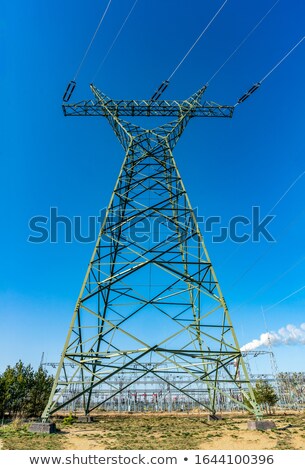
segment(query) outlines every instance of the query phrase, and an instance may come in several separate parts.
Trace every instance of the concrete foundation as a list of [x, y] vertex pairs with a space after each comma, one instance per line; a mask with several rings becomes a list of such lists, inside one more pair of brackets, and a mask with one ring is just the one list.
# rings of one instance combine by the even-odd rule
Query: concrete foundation
[[248, 424], [248, 430], [266, 430], [275, 428], [276, 426], [274, 422], [270, 420], [262, 420], [260, 421], [256, 420], [258, 421], [249, 421]]
[[55, 423], [48, 423], [36, 422], [38, 423], [33, 423], [29, 426], [28, 430], [31, 432], [36, 433], [42, 433], [49, 434], [56, 433], [56, 427]]
[[91, 416], [78, 416], [77, 419], [78, 422], [86, 423], [93, 422], [93, 417]]

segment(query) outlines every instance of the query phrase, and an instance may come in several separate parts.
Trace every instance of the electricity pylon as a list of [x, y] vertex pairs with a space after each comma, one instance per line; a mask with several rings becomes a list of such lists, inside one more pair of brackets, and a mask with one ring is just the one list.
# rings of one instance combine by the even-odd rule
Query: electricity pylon
[[[172, 152], [191, 117], [232, 117], [234, 107], [200, 102], [206, 86], [185, 101], [114, 101], [90, 85], [96, 99], [62, 107], [66, 116], [105, 116], [126, 153], [88, 268], [76, 305], [48, 404], [42, 416], [45, 420], [53, 413], [75, 400], [82, 400], [84, 412], [88, 414], [144, 377], [151, 376], [164, 380], [173, 390], [195, 401], [214, 415], [217, 410], [217, 395], [222, 394], [236, 401], [230, 394], [230, 388], [239, 388], [241, 396], [246, 397], [245, 406], [259, 418], [260, 414], [230, 318], [229, 313]], [[121, 116], [176, 116], [174, 121], [149, 130], [122, 120]], [[114, 392], [98, 399], [94, 395], [94, 390], [107, 382]], [[125, 378], [124, 386], [113, 386], [113, 378], [123, 373]], [[178, 373], [186, 377], [181, 384], [170, 378]], [[201, 396], [194, 392], [199, 385], [205, 385]], [[74, 365], [69, 377], [67, 365]], [[126, 386], [126, 376], [131, 378]]]

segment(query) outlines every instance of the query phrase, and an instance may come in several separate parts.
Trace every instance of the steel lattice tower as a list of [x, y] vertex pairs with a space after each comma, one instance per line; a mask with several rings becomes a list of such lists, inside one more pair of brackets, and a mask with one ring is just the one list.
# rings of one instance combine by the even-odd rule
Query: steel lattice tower
[[[74, 400], [82, 400], [85, 414], [102, 405], [110, 396], [93, 400], [94, 389], [123, 373], [131, 379], [124, 389], [146, 376], [152, 376], [167, 382], [168, 386], [194, 400], [214, 415], [217, 409], [216, 396], [220, 393], [229, 397], [230, 387], [238, 388], [247, 399], [245, 406], [258, 417], [260, 416], [229, 313], [172, 152], [190, 119], [194, 117], [232, 117], [234, 108], [201, 101], [205, 86], [185, 101], [147, 100], [114, 101], [90, 85], [96, 99], [62, 107], [66, 116], [105, 116], [125, 151], [125, 156], [88, 268], [76, 305], [48, 404], [43, 414], [44, 419]], [[123, 120], [121, 116], [174, 116], [176, 120], [150, 130], [145, 129]], [[198, 383], [205, 385], [205, 393], [200, 397], [193, 395]], [[184, 374], [183, 386], [170, 379], [175, 373]], [[122, 392], [123, 386], [112, 386], [112, 398]], [[141, 226], [150, 222], [150, 236], [141, 232]], [[73, 373], [68, 376], [67, 364], [73, 365]]]

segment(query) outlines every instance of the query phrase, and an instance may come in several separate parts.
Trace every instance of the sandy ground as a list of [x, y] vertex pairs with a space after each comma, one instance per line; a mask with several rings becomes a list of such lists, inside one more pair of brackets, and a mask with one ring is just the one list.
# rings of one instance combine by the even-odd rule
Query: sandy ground
[[[199, 447], [200, 450], [268, 450], [275, 449], [275, 440], [270, 437], [270, 431], [263, 435], [256, 431], [246, 431], [246, 434], [237, 438], [235, 437], [227, 436], [207, 441], [205, 439]], [[67, 440], [64, 446], [64, 450], [105, 450], [106, 448], [102, 443], [95, 440], [94, 442], [81, 434], [71, 433], [67, 436]], [[295, 450], [305, 450], [305, 439], [294, 438], [293, 445], [288, 448]]]
[[220, 420], [210, 421], [206, 414], [192, 414], [120, 413], [105, 413], [95, 416], [93, 422], [74, 422], [71, 426], [64, 423], [63, 416], [55, 417], [58, 434], [49, 436], [43, 435], [33, 435], [25, 433], [23, 429], [4, 434], [0, 440], [0, 449], [52, 449], [79, 450], [104, 450], [108, 449], [119, 450], [180, 450], [184, 449], [217, 450], [305, 450], [305, 411], [297, 411], [280, 412], [266, 418], [276, 424], [276, 428], [263, 431], [247, 430], [247, 423], [251, 417], [245, 414], [222, 414]]
[[[205, 449], [206, 450], [267, 450], [276, 449], [276, 440], [269, 435], [272, 434], [268, 431], [263, 435], [258, 435], [258, 431], [247, 431], [247, 435], [239, 436], [239, 438], [235, 438], [228, 436], [219, 438], [213, 442], [207, 443], [209, 444], [203, 443], [200, 447], [201, 450]], [[298, 438], [293, 438], [293, 443], [284, 448], [292, 450], [305, 450], [305, 438], [301, 439], [297, 437]]]
[[[284, 415], [271, 417], [277, 426], [275, 430], [260, 431], [251, 431], [247, 429], [247, 419], [243, 417], [222, 420], [209, 424], [206, 422], [200, 429], [199, 435], [196, 436], [196, 448], [203, 450], [260, 450], [283, 449], [305, 450], [305, 414], [292, 415], [288, 416]], [[79, 425], [76, 423], [69, 428], [65, 428], [64, 433], [64, 448], [71, 450], [102, 450], [112, 448], [112, 444], [117, 445], [123, 444], [120, 448], [125, 449], [126, 441], [121, 441], [121, 437], [113, 435], [113, 429], [106, 428], [102, 418], [101, 421], [93, 423], [94, 429], [91, 423]], [[159, 429], [155, 429], [153, 436], [148, 430], [147, 439], [153, 439], [157, 445], [156, 441], [159, 441]], [[192, 419], [192, 423], [185, 423], [192, 426], [191, 432], [196, 430], [196, 420]], [[131, 421], [126, 424], [126, 433], [129, 434], [133, 423]], [[137, 449], [136, 444], [129, 441], [130, 448]], [[136, 421], [135, 425], [140, 424], [135, 416]], [[145, 429], [142, 429], [144, 434], [146, 433]], [[291, 427], [284, 429], [288, 425]], [[140, 415], [137, 419], [141, 420]]]
[[103, 446], [102, 439], [97, 437], [96, 431], [90, 431], [89, 429], [82, 431], [72, 429], [67, 432], [65, 446], [63, 447], [67, 450], [104, 450], [106, 446]]
[[247, 436], [240, 436], [237, 438], [229, 436], [221, 437], [214, 441], [207, 443], [203, 443], [200, 447], [201, 450], [263, 450], [274, 449], [274, 441], [269, 439], [265, 436], [258, 436], [257, 431], [247, 431]]

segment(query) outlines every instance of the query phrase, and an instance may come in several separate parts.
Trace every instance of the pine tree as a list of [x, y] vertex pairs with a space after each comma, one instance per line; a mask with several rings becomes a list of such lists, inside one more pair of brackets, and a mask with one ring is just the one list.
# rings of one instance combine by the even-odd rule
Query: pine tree
[[31, 365], [26, 365], [20, 360], [13, 367], [8, 366], [0, 378], [0, 419], [7, 415], [10, 417], [19, 417], [40, 416], [45, 406], [53, 384], [53, 378], [40, 368], [35, 372]]
[[273, 388], [268, 382], [263, 380], [257, 381], [253, 390], [255, 398], [257, 403], [262, 409], [265, 413], [270, 414], [272, 407], [276, 404], [279, 399], [276, 394]]
[[40, 416], [45, 408], [47, 402], [52, 388], [53, 382], [53, 377], [48, 375], [47, 372], [42, 369], [42, 367], [39, 367], [38, 371], [34, 374], [34, 378], [32, 386], [30, 390], [29, 389], [28, 402], [26, 408], [26, 414], [29, 416]]

